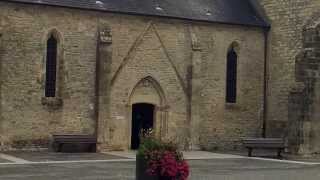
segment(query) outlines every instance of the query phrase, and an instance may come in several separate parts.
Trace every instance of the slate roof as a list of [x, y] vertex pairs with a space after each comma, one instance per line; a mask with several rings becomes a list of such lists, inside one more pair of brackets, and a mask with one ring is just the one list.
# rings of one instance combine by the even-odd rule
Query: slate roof
[[249, 0], [1, 0], [3, 1], [38, 4], [58, 6], [93, 10], [120, 13], [140, 15], [159, 16], [193, 20], [220, 23], [265, 27], [269, 27], [268, 23], [261, 18], [253, 7]]

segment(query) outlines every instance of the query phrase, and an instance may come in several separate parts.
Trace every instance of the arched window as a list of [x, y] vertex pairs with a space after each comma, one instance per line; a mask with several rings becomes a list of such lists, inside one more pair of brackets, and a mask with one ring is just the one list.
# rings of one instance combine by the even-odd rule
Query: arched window
[[57, 55], [58, 43], [56, 38], [52, 35], [51, 35], [47, 41], [47, 45], [46, 64], [46, 72], [45, 91], [45, 96], [48, 97], [55, 97], [56, 95], [56, 86], [57, 60]]
[[226, 102], [229, 103], [236, 103], [237, 93], [237, 60], [238, 56], [234, 49], [234, 47], [233, 47], [228, 51], [227, 58], [227, 65], [226, 84]]

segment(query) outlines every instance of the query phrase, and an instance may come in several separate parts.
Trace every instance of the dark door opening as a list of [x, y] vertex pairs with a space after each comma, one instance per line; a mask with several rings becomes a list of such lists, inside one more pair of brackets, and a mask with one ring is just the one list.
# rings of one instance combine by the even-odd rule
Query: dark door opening
[[132, 108], [132, 126], [131, 145], [131, 149], [139, 149], [140, 139], [139, 135], [142, 130], [146, 130], [152, 128], [153, 128], [154, 116], [154, 105], [150, 104], [142, 103], [138, 103], [140, 104], [134, 104]]

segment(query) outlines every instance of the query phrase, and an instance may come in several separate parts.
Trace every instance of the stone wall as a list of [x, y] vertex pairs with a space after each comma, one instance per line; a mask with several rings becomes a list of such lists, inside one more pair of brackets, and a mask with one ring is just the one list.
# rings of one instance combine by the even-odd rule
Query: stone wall
[[[46, 145], [51, 133], [94, 133], [96, 129], [96, 121], [98, 121], [98, 139], [101, 144], [100, 150], [127, 150], [129, 146], [132, 102], [136, 102], [142, 95], [146, 101], [156, 104], [159, 133], [165, 133], [164, 137], [177, 139], [183, 148], [222, 149], [238, 149], [241, 138], [251, 136], [257, 137], [261, 135], [263, 104], [263, 89], [264, 41], [263, 30], [259, 28], [231, 25], [205, 23], [152, 17], [134, 16], [33, 5], [12, 4], [0, 2], [0, 31], [2, 35], [3, 49], [1, 59], [1, 98], [2, 102], [0, 127], [3, 147], [12, 147], [37, 143]], [[57, 32], [61, 40], [61, 47], [59, 63], [59, 86], [61, 93], [59, 99], [44, 99], [44, 56], [47, 35], [52, 31]], [[237, 44], [238, 62], [238, 100], [236, 104], [225, 104], [226, 53], [232, 44]], [[143, 80], [147, 80], [153, 92], [138, 94], [135, 90]], [[155, 102], [153, 97], [159, 97], [159, 101]]]
[[269, 35], [269, 42], [268, 67], [269, 71], [268, 86], [268, 95], [267, 120], [268, 118], [267, 127], [267, 136], [282, 137], [287, 136], [288, 117], [293, 117], [288, 112], [289, 93], [300, 85], [295, 80], [295, 62], [296, 58], [303, 48], [302, 36], [303, 28], [318, 12], [320, 8], [320, 1], [316, 0], [256, 0], [257, 4], [260, 4], [261, 8], [265, 12], [262, 12], [270, 22], [271, 28]]
[[[1, 9], [0, 28], [2, 35], [3, 48], [1, 76], [1, 105], [2, 103], [1, 120], [3, 143], [7, 146], [19, 148], [33, 144], [41, 146], [47, 146], [50, 133], [93, 133], [94, 122], [93, 117], [95, 96], [94, 92], [96, 52], [97, 26], [97, 22], [91, 20], [96, 18], [90, 13], [82, 14], [72, 10], [66, 11], [65, 9], [57, 8], [33, 6], [22, 6], [15, 4], [9, 4], [0, 2]], [[60, 99], [48, 99], [44, 98], [44, 76], [46, 40], [49, 35], [52, 31], [58, 32], [60, 37], [59, 42], [60, 46], [59, 57], [59, 72], [64, 75], [58, 78], [62, 102], [55, 103]]]
[[[104, 19], [100, 19], [101, 23], [112, 29], [112, 44], [103, 44], [100, 48], [100, 54], [104, 54], [100, 59], [110, 70], [102, 70], [101, 74], [109, 74], [110, 78], [103, 80], [100, 84], [109, 84], [109, 93], [105, 93], [105, 88], [100, 89], [100, 93], [105, 95], [100, 102], [99, 124], [106, 124], [99, 127], [99, 134], [100, 140], [106, 149], [128, 149], [130, 132], [131, 100], [134, 89], [142, 78], [149, 77], [158, 84], [165, 103], [157, 104], [162, 117], [163, 125], [166, 129], [158, 129], [157, 132], [168, 132], [163, 135], [175, 138], [186, 148], [223, 149], [238, 148], [242, 137], [256, 137], [261, 135], [263, 91], [263, 56], [264, 48], [263, 33], [262, 29], [218, 24], [214, 26], [204, 23], [193, 23], [175, 20], [165, 20], [153, 18], [129, 18], [130, 22], [123, 19], [121, 25], [127, 27], [134, 38], [118, 35], [123, 32], [113, 31], [118, 25], [118, 18], [105, 17]], [[238, 104], [225, 104], [225, 73], [227, 51], [232, 44], [238, 44], [239, 64]], [[126, 53], [119, 58], [115, 55], [123, 53], [117, 49], [123, 49], [126, 45]], [[121, 44], [121, 37], [130, 43]], [[144, 102], [154, 103], [146, 97]], [[106, 114], [100, 109], [108, 109]], [[250, 38], [247, 34], [251, 34]]]
[[[320, 14], [317, 18], [313, 19], [313, 22], [308, 23], [304, 28], [303, 33], [303, 49], [296, 60], [296, 73], [295, 75], [297, 82], [301, 83], [301, 88], [289, 97], [295, 101], [289, 103], [289, 115], [293, 115], [289, 120], [289, 124], [291, 128], [289, 131], [289, 141], [291, 144], [296, 141], [294, 148], [291, 152], [303, 154], [320, 153], [320, 133], [319, 135], [320, 125], [319, 120], [320, 116], [319, 112], [320, 104], [319, 94], [320, 90], [320, 41]], [[295, 136], [297, 140], [293, 140]]]
[[[262, 125], [263, 99], [263, 67], [264, 43], [263, 32], [261, 29], [249, 28], [244, 28], [240, 30], [234, 26], [222, 26], [204, 26], [194, 27], [194, 32], [197, 36], [202, 48], [200, 53], [194, 50], [193, 66], [194, 74], [194, 81], [192, 89], [193, 104], [193, 121], [197, 121], [199, 117], [198, 126], [193, 125], [193, 127], [200, 127], [201, 132], [199, 138], [201, 148], [208, 149], [234, 149], [239, 148], [241, 138], [248, 137], [260, 137]], [[226, 60], [227, 52], [233, 44], [239, 44], [236, 48], [238, 55], [238, 82], [237, 103], [233, 104], [225, 104], [226, 70]], [[199, 60], [196, 53], [201, 54]]]

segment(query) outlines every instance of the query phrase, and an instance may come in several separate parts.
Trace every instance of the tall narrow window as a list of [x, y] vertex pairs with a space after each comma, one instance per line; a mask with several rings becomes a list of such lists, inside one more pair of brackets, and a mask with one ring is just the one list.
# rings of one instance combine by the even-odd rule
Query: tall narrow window
[[227, 75], [226, 82], [226, 102], [229, 103], [236, 103], [237, 89], [237, 54], [234, 49], [233, 47], [228, 53], [227, 56], [227, 72], [226, 77]]
[[55, 97], [56, 95], [56, 81], [57, 63], [57, 42], [56, 38], [52, 35], [51, 35], [47, 42], [47, 47], [46, 66], [46, 75], [45, 92], [45, 96], [48, 97]]

